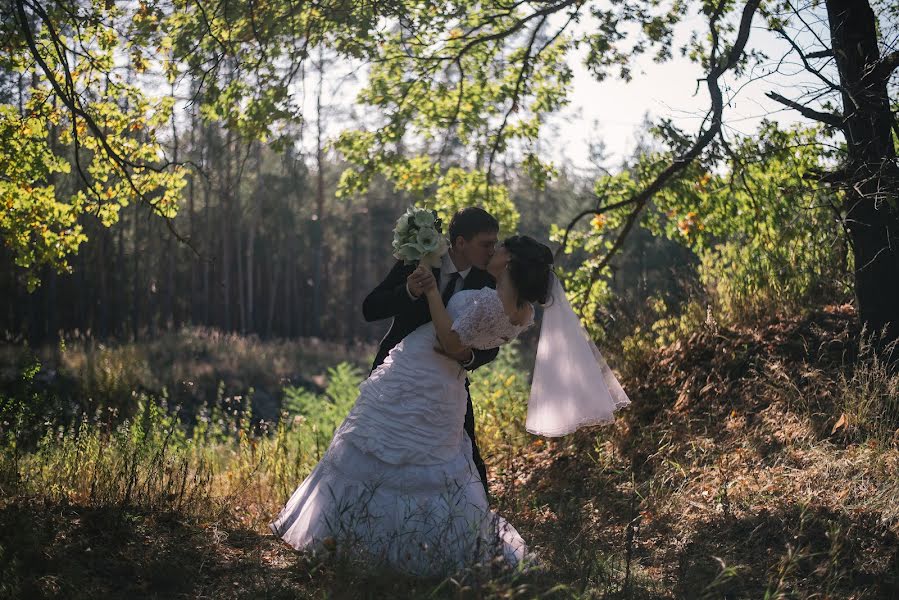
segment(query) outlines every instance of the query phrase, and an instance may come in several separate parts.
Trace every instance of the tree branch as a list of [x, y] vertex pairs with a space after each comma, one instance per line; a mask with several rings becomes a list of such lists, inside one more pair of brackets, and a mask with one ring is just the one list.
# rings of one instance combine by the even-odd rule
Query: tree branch
[[806, 58], [811, 59], [824, 58], [828, 58], [833, 56], [833, 51], [830, 49], [826, 49], [817, 51], [806, 54]]
[[632, 204], [638, 200], [633, 197], [622, 201], [605, 206], [600, 206], [594, 209], [588, 209], [583, 211], [573, 218], [570, 222], [563, 238], [562, 244], [556, 253], [556, 259], [562, 253], [567, 246], [568, 240], [573, 227], [585, 217], [591, 215], [598, 215], [618, 208]]
[[[176, 231], [172, 219], [163, 215], [158, 211], [154, 202], [138, 189], [128, 169], [148, 169], [159, 172], [161, 168], [146, 164], [138, 164], [119, 154], [110, 144], [104, 132], [80, 103], [71, 73], [63, 57], [61, 63], [66, 79], [66, 91], [62, 88], [53, 71], [40, 53], [26, 14], [24, 0], [16, 0], [16, 12], [22, 32], [29, 50], [55, 92], [71, 114], [75, 133], [76, 155], [78, 148], [76, 123], [78, 116], [82, 118], [89, 129], [93, 132], [107, 156], [116, 164], [126, 182], [138, 198], [163, 217], [167, 227], [175, 237], [199, 255], [188, 239]], [[60, 44], [61, 40], [52, 23], [49, 16], [40, 4], [32, 1], [28, 4], [46, 26], [54, 44]], [[79, 162], [78, 170], [85, 183], [93, 189], [92, 184], [81, 169]]]
[[899, 67], [899, 51], [894, 51], [882, 57], [864, 77], [865, 80], [869, 80], [874, 84], [887, 81], [895, 70]]
[[804, 178], [823, 183], [832, 184], [845, 184], [851, 176], [851, 172], [847, 169], [827, 170], [815, 168], [811, 168]]
[[893, 51], [893, 52], [883, 57], [881, 61], [881, 65], [883, 69], [887, 69], [887, 73], [890, 74], [899, 67], [899, 51]]
[[[518, 105], [522, 91], [524, 81], [531, 69], [532, 61], [536, 62], [541, 52], [532, 57], [533, 48], [537, 37], [548, 17], [544, 16], [534, 28], [525, 52], [521, 69], [519, 71], [511, 98], [511, 103], [508, 109], [504, 114], [502, 122], [499, 126], [495, 134], [495, 138], [490, 151], [487, 169], [487, 186], [489, 191], [492, 180], [492, 168], [496, 154], [502, 141], [502, 137], [512, 113], [518, 110]], [[541, 50], [546, 48], [545, 44]]]
[[[621, 230], [607, 253], [592, 272], [599, 274], [620, 249], [649, 200], [672, 179], [690, 165], [717, 135], [722, 125], [723, 97], [718, 82], [718, 78], [737, 64], [747, 42], [753, 17], [760, 4], [760, 0], [749, 0], [744, 7], [737, 36], [728, 54], [723, 61], [715, 60], [711, 61], [712, 67], [706, 80], [712, 103], [710, 126], [700, 133], [692, 146], [681, 156], [677, 158], [639, 193], [624, 201], [606, 208], [586, 211], [568, 225], [565, 236], [566, 241], [575, 223], [587, 214], [604, 212], [613, 206], [621, 206], [633, 204], [633, 208], [626, 218]], [[709, 18], [713, 36], [717, 39], [716, 21], [719, 16], [717, 12]], [[717, 49], [713, 48], [710, 56], [717, 57]]]
[[[800, 58], [806, 70], [813, 74], [832, 90], [841, 91], [842, 87], [833, 82], [823, 75], [819, 70], [815, 68], [808, 62], [810, 55], [806, 55], [793, 38], [780, 26], [771, 28], [776, 32], [786, 41], [788, 42]], [[833, 54], [828, 51], [827, 55]]]
[[478, 45], [505, 38], [519, 31], [530, 21], [535, 19], [549, 16], [569, 6], [576, 4], [579, 0], [565, 0], [556, 4], [551, 4], [520, 19], [507, 29], [496, 31], [496, 32], [469, 40], [460, 50], [457, 54], [457, 57], [461, 57], [468, 53], [469, 50]]
[[790, 100], [775, 92], [769, 91], [765, 95], [778, 102], [796, 110], [809, 119], [820, 122], [837, 129], [842, 129], [844, 126], [844, 117], [833, 113], [827, 113], [815, 110], [794, 101]]
[[438, 153], [438, 163], [442, 163], [448, 149], [452, 136], [454, 135], [453, 130], [458, 122], [458, 118], [461, 111], [461, 107], [464, 95], [465, 72], [460, 59], [454, 63], [458, 69], [459, 75], [459, 83], [455, 106], [453, 113], [446, 128], [446, 134], [440, 150]]

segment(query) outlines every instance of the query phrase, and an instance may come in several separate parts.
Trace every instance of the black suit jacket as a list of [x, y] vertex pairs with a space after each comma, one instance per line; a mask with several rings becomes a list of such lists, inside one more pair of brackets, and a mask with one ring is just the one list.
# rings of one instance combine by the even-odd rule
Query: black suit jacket
[[[369, 322], [390, 318], [394, 319], [387, 333], [380, 343], [378, 352], [372, 367], [372, 371], [381, 364], [389, 353], [403, 338], [423, 324], [431, 320], [426, 298], [422, 296], [415, 300], [411, 299], [407, 292], [406, 285], [407, 277], [415, 270], [415, 265], [406, 265], [401, 261], [397, 261], [387, 276], [363, 301], [363, 316]], [[495, 281], [489, 273], [473, 266], [464, 281], [463, 289], [481, 289], [485, 287], [495, 288]], [[498, 348], [485, 350], [473, 349], [474, 360], [466, 369], [471, 371], [495, 359], [498, 353]], [[440, 268], [434, 268], [435, 279], [440, 282]]]

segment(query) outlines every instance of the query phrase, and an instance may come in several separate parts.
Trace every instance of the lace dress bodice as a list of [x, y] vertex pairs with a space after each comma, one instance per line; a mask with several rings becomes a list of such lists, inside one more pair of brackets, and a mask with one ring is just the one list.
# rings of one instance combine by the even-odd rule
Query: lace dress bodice
[[484, 288], [480, 290], [464, 290], [452, 296], [446, 309], [454, 320], [452, 329], [457, 332], [463, 344], [472, 348], [483, 349], [495, 348], [511, 341], [533, 323], [533, 310], [528, 321], [521, 325], [512, 324], [504, 310], [503, 304], [496, 291], [490, 288]]

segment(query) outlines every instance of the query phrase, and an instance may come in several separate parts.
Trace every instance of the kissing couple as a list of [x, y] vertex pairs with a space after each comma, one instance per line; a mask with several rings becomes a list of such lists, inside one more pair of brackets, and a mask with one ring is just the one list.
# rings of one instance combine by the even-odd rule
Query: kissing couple
[[498, 243], [499, 224], [493, 216], [477, 206], [459, 210], [450, 221], [448, 249], [435, 269], [398, 260], [384, 280], [364, 299], [363, 313], [367, 321], [394, 319], [381, 343], [370, 375], [360, 386], [356, 403], [338, 428], [324, 456], [293, 494], [270, 528], [295, 549], [337, 555], [371, 568], [388, 568], [415, 575], [445, 575], [471, 565], [499, 559], [512, 566], [527, 564], [530, 557], [526, 544], [514, 527], [489, 508], [486, 470], [477, 447], [467, 373], [495, 359], [499, 346], [511, 342], [534, 323], [536, 305], [543, 307], [540, 336], [526, 420], [527, 431], [538, 435], [561, 436], [583, 426], [612, 421], [615, 410], [629, 404], [628, 398], [575, 315], [553, 270], [553, 254], [547, 246], [526, 235], [514, 235]]

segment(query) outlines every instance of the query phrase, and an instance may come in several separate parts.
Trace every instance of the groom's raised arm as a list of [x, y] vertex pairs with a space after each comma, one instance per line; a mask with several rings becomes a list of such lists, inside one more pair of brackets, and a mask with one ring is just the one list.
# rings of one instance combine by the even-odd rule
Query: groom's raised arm
[[424, 305], [423, 297], [413, 300], [407, 290], [407, 280], [410, 270], [400, 259], [395, 264], [387, 276], [363, 301], [362, 309], [365, 320], [371, 322], [394, 317], [418, 304]]

